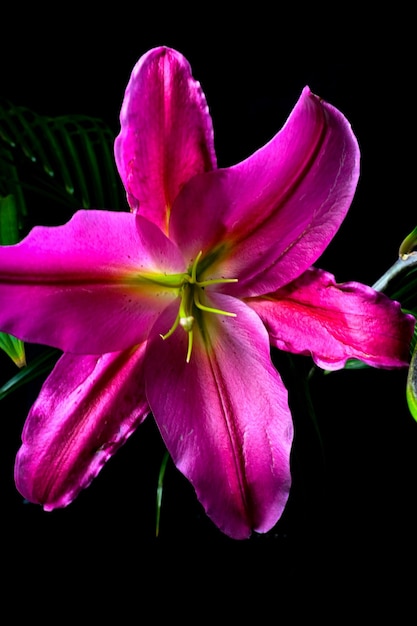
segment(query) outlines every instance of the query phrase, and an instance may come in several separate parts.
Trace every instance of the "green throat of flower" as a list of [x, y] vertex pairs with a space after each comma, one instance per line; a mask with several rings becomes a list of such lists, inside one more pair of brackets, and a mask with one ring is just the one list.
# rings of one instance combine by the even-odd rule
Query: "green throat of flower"
[[206, 287], [213, 285], [220, 284], [237, 282], [237, 279], [231, 278], [218, 278], [203, 280], [198, 280], [198, 265], [203, 252], [200, 251], [193, 263], [191, 268], [188, 273], [182, 274], [176, 287], [179, 291], [180, 303], [177, 315], [175, 320], [169, 331], [160, 337], [165, 340], [169, 338], [179, 326], [188, 334], [188, 346], [186, 359], [187, 363], [190, 361], [192, 351], [194, 334], [194, 329], [197, 311], [233, 317], [237, 314], [208, 306], [201, 301]]

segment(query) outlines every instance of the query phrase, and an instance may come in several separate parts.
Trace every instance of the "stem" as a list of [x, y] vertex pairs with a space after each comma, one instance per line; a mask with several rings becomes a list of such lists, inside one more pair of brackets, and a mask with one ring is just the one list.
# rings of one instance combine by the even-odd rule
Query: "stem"
[[390, 283], [399, 276], [400, 276], [402, 272], [409, 268], [413, 266], [417, 266], [417, 253], [411, 253], [408, 255], [404, 255], [403, 257], [399, 257], [397, 261], [374, 283], [373, 288], [378, 291], [385, 291]]

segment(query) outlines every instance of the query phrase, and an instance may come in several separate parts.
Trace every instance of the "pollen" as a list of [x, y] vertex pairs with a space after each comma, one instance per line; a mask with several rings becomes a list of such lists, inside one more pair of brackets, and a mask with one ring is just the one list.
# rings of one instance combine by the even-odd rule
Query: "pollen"
[[185, 317], [180, 317], [179, 322], [180, 326], [186, 331], [189, 332], [192, 330], [194, 321], [194, 317], [192, 316], [189, 316]]

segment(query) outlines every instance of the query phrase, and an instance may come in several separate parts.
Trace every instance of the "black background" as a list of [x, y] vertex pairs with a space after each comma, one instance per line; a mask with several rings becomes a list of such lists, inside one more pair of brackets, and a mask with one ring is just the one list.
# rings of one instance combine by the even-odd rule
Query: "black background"
[[[223, 597], [235, 617], [244, 613], [249, 598], [261, 608], [274, 604], [277, 622], [284, 607], [294, 616], [303, 605], [307, 591], [314, 589], [314, 600], [309, 599], [308, 610], [331, 611], [336, 598], [340, 598], [336, 615], [345, 613], [359, 597], [374, 611], [389, 599], [401, 607], [409, 565], [415, 560], [416, 549], [417, 426], [408, 412], [405, 398], [406, 370], [390, 372], [367, 369], [314, 375], [310, 388], [323, 444], [321, 448], [301, 391], [302, 380], [312, 363], [306, 358], [296, 359], [296, 378], [285, 355], [273, 355], [289, 387], [296, 434], [293, 457], [294, 485], [286, 511], [278, 524], [269, 534], [238, 543], [222, 535], [205, 516], [188, 482], [168, 463], [163, 500], [160, 536], [155, 538], [155, 492], [164, 447], [150, 417], [70, 507], [47, 514], [37, 507], [23, 503], [13, 484], [13, 465], [25, 416], [40, 386], [36, 382], [0, 402], [2, 431], [0, 457], [1, 513], [5, 570], [13, 589], [30, 589], [35, 581], [45, 589], [26, 603], [36, 612], [47, 602], [52, 582], [60, 610], [90, 596], [99, 583], [96, 611], [128, 604], [139, 615], [149, 589], [155, 594], [155, 617], [169, 590], [178, 589], [169, 615], [200, 617], [210, 611], [221, 614]], [[104, 119], [117, 134], [119, 110], [130, 72], [140, 55], [157, 44], [175, 47], [187, 57], [206, 94], [213, 119], [219, 166], [231, 165], [252, 153], [280, 129], [305, 85], [345, 113], [358, 137], [362, 156], [361, 177], [351, 211], [318, 265], [335, 274], [338, 281], [357, 280], [371, 285], [396, 260], [399, 243], [415, 227], [415, 138], [412, 45], [407, 14], [380, 13], [364, 25], [363, 16], [340, 8], [340, 15], [320, 14], [317, 27], [302, 10], [288, 17], [277, 7], [267, 11], [260, 6], [224, 12], [224, 8], [157, 10], [153, 16], [136, 4], [133, 12], [121, 3], [88, 16], [69, 7], [58, 13], [10, 13], [0, 60], [0, 95], [45, 115], [81, 113]], [[1, 383], [14, 374], [13, 366], [0, 354]], [[296, 603], [289, 604], [289, 593], [295, 591]]]

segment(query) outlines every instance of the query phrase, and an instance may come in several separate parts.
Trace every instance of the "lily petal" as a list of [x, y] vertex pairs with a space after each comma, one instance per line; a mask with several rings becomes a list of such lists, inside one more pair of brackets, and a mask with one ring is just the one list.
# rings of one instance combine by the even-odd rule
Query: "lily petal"
[[193, 178], [177, 199], [172, 216], [171, 235], [189, 261], [200, 250], [208, 250], [216, 246], [223, 260], [214, 271], [224, 275], [239, 278], [237, 284], [227, 287], [228, 292], [238, 296], [260, 295], [274, 290], [293, 280], [316, 261], [340, 227], [353, 198], [359, 174], [359, 148], [349, 123], [339, 111], [313, 94], [306, 86], [284, 127], [271, 141], [246, 160], [230, 168], [221, 169]]
[[115, 142], [115, 156], [118, 170], [126, 190], [130, 207], [158, 225], [164, 232], [168, 232], [169, 217], [173, 202], [180, 190], [195, 174], [211, 170], [216, 166], [212, 122], [201, 86], [192, 76], [189, 62], [178, 52], [166, 47], [159, 47], [151, 50], [141, 57], [132, 72], [125, 94], [120, 116], [121, 130]]
[[299, 354], [310, 354], [317, 365], [325, 369], [333, 370], [342, 368], [348, 359], [355, 358], [375, 367], [384, 368], [407, 367], [410, 359], [410, 347], [415, 321], [412, 315], [403, 314], [399, 303], [365, 285], [356, 282], [336, 283], [333, 275], [318, 269], [311, 268], [291, 284], [263, 298], [248, 299], [246, 303], [255, 310], [266, 325], [273, 346], [286, 351]]
[[208, 515], [223, 532], [236, 539], [248, 538], [252, 530], [265, 533], [277, 522], [287, 501], [290, 485], [289, 461], [293, 430], [286, 390], [279, 375], [271, 363], [268, 337], [264, 327], [256, 314], [241, 301], [217, 293], [212, 303], [214, 307], [236, 313], [236, 318], [210, 314], [201, 321], [201, 331], [195, 322], [194, 341], [190, 362], [186, 363], [187, 333], [180, 329], [163, 342], [159, 336], [171, 321], [173, 312], [166, 310], [156, 324], [147, 350], [145, 371], [147, 397], [164, 441], [178, 469], [189, 479]]
[[67, 506], [77, 496], [80, 491], [88, 486], [106, 462], [127, 439], [150, 411], [144, 391], [143, 360], [145, 344], [123, 352], [108, 354], [99, 357], [64, 354], [44, 384], [39, 395], [28, 416], [22, 436], [23, 444], [17, 455], [15, 466], [15, 479], [17, 487], [23, 496], [31, 502], [42, 504], [45, 510]]
[[13, 246], [0, 246], [0, 327], [5, 331], [25, 341], [50, 345], [66, 351], [88, 354], [97, 354], [121, 350], [143, 341], [160, 312], [176, 296], [167, 289], [140, 278], [143, 274], [183, 273], [185, 267], [181, 254], [156, 226], [143, 218], [127, 213], [88, 210], [77, 212], [66, 225], [55, 227], [35, 227], [24, 240]]

